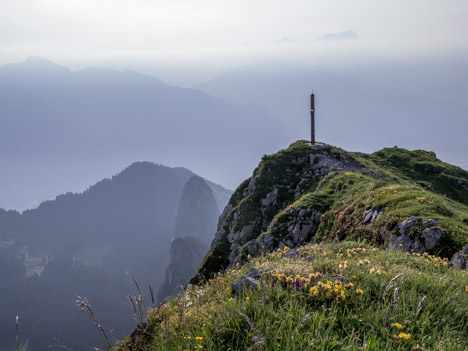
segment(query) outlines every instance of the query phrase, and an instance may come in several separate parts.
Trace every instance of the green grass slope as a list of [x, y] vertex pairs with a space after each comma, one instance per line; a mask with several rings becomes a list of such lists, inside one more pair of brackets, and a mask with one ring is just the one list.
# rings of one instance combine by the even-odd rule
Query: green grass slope
[[[406, 254], [395, 250], [380, 250], [361, 243], [346, 241], [338, 244], [309, 244], [300, 248], [300, 256], [295, 258], [282, 258], [285, 250], [254, 258], [244, 266], [239, 266], [217, 275], [201, 286], [190, 286], [176, 298], [148, 312], [146, 328], [135, 338], [128, 338], [115, 347], [116, 350], [359, 350], [468, 350], [468, 272], [450, 269], [448, 261], [435, 256]], [[231, 296], [231, 283], [243, 275], [251, 266], [263, 272], [258, 286], [237, 296]], [[350, 282], [337, 280], [337, 275], [348, 278]]]

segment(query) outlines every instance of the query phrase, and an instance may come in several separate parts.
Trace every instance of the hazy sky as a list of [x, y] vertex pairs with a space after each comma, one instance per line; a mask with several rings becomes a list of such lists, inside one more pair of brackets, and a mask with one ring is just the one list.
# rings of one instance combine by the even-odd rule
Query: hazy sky
[[177, 57], [181, 59], [198, 55], [228, 54], [234, 50], [238, 50], [242, 43], [267, 43], [287, 36], [297, 40], [312, 40], [329, 33], [354, 30], [372, 47], [403, 55], [408, 51], [440, 51], [464, 50], [467, 46], [468, 19], [468, 1], [463, 0], [293, 0], [69, 0], [0, 0], [0, 64], [21, 60], [30, 55], [41, 56], [67, 63], [71, 60], [85, 60], [90, 62], [124, 56], [160, 58]]

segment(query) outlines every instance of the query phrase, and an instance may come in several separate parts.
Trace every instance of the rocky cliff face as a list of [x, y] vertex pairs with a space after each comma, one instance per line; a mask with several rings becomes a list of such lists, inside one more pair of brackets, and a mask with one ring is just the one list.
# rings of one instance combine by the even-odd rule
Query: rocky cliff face
[[209, 250], [192, 282], [196, 283], [223, 269], [247, 258], [288, 246], [292, 248], [313, 240], [343, 240], [348, 237], [370, 240], [376, 244], [408, 251], [422, 252], [439, 250], [449, 257], [468, 239], [468, 192], [465, 187], [468, 182], [468, 172], [440, 162], [433, 153], [418, 150], [413, 152], [399, 148], [386, 149], [371, 155], [352, 153], [324, 144], [312, 146], [304, 141], [299, 141], [271, 156], [265, 156], [250, 178], [243, 182], [235, 191], [220, 217], [216, 234]]
[[159, 302], [170, 296], [174, 296], [186, 286], [190, 279], [195, 273], [208, 248], [208, 246], [201, 243], [198, 239], [191, 237], [184, 237], [182, 238], [177, 238], [172, 242], [170, 252], [170, 263], [165, 272], [165, 279], [159, 290], [157, 296]]
[[179, 204], [178, 213], [175, 222], [175, 237], [182, 237], [190, 236], [199, 240], [204, 244], [209, 245], [216, 231], [216, 226], [219, 214], [219, 210], [215, 199], [213, 195], [212, 191], [203, 178], [196, 176], [192, 176], [188, 181], [184, 187]]

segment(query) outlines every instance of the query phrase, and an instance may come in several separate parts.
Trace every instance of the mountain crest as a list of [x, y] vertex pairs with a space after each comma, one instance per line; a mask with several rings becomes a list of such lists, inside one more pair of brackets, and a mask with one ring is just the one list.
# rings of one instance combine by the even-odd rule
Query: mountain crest
[[377, 245], [418, 252], [438, 252], [447, 258], [462, 247], [468, 235], [468, 218], [464, 218], [468, 210], [468, 172], [440, 161], [432, 153], [420, 150], [412, 151], [397, 148], [385, 149], [370, 155], [349, 152], [324, 144], [313, 146], [304, 141], [298, 141], [288, 148], [270, 156], [264, 156], [252, 176], [241, 184], [234, 193], [219, 219], [218, 229], [211, 246], [192, 282], [209, 278], [212, 274], [250, 257], [287, 247], [294, 248], [311, 241], [331, 240], [340, 241], [346, 238], [357, 238], [371, 241]]

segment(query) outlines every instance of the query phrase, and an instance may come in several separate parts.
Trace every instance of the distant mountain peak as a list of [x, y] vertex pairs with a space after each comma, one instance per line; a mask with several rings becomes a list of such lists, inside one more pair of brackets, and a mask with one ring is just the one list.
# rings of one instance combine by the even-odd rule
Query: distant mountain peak
[[25, 60], [25, 62], [30, 63], [48, 64], [55, 65], [59, 65], [54, 62], [50, 60], [35, 56], [28, 56]]
[[290, 38], [286, 36], [283, 37], [283, 38], [272, 43], [281, 44], [283, 44], [296, 43], [297, 41]]
[[34, 56], [28, 56], [25, 61], [16, 63], [11, 63], [4, 65], [0, 67], [0, 72], [10, 74], [19, 74], [38, 75], [42, 76], [49, 75], [54, 75], [69, 74], [70, 70], [66, 67], [49, 60]]
[[359, 40], [360, 38], [358, 34], [354, 31], [352, 30], [348, 30], [346, 31], [337, 33], [333, 33], [327, 34], [319, 39], [319, 40], [330, 41], [353, 40]]

